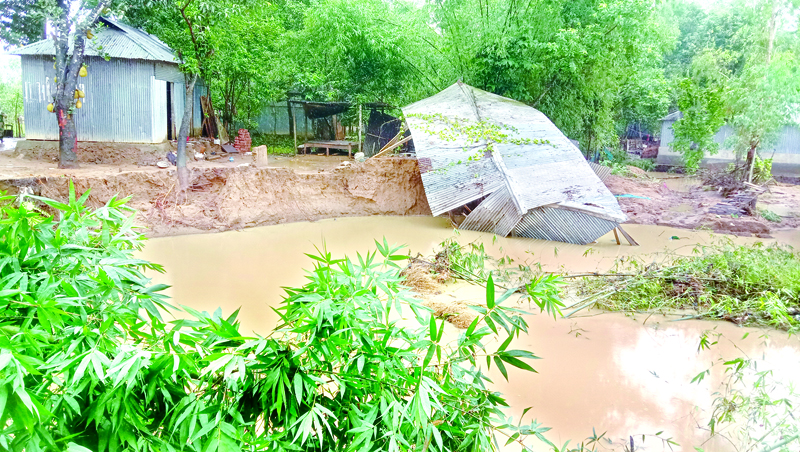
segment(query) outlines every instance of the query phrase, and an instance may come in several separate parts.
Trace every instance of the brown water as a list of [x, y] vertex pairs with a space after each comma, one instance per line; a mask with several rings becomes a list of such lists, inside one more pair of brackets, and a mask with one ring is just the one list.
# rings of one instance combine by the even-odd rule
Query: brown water
[[702, 182], [700, 178], [691, 176], [684, 176], [667, 173], [653, 172], [647, 172], [648, 176], [658, 179], [669, 189], [675, 191], [687, 193], [692, 189], [700, 186]]
[[[530, 414], [553, 429], [548, 437], [558, 443], [586, 438], [595, 427], [598, 433], [606, 431], [615, 444], [606, 444], [607, 450], [622, 450], [621, 439], [632, 435], [662, 431], [682, 445], [673, 449], [692, 451], [704, 441], [701, 426], [705, 425], [713, 391], [718, 387], [720, 374], [714, 374], [699, 385], [689, 384], [693, 376], [706, 369], [717, 356], [732, 357], [736, 352], [732, 342], [722, 341], [720, 348], [698, 355], [697, 347], [701, 331], [716, 328], [750, 356], [762, 358], [781, 377], [798, 379], [800, 375], [800, 341], [772, 330], [766, 340], [760, 330], [739, 328], [729, 323], [696, 321], [671, 322], [661, 318], [640, 316], [634, 319], [618, 314], [587, 312], [583, 317], [557, 320], [539, 314], [529, 318], [530, 334], [519, 339], [516, 347], [529, 349], [544, 359], [535, 362], [538, 374], [511, 371], [509, 384], [495, 374], [496, 387], [510, 398], [510, 413], [518, 417], [524, 407], [533, 406]], [[391, 243], [408, 244], [412, 253], [429, 254], [439, 243], [455, 234], [444, 219], [425, 217], [365, 217], [270, 226], [225, 233], [169, 237], [150, 240], [141, 257], [165, 265], [166, 275], [153, 275], [156, 282], [174, 285], [168, 292], [176, 303], [211, 312], [221, 306], [226, 313], [240, 307], [243, 331], [269, 332], [277, 319], [269, 308], [281, 301], [282, 287], [304, 284], [304, 268], [311, 268], [311, 260], [304, 255], [324, 243], [333, 255], [352, 255], [374, 249], [373, 240], [385, 238]], [[491, 235], [461, 230], [457, 239], [462, 243], [481, 241], [496, 258], [506, 254], [519, 263], [541, 263], [546, 270], [577, 272], [602, 271], [608, 269], [618, 257], [663, 252], [690, 253], [695, 244], [709, 244], [721, 238], [710, 233], [653, 226], [628, 225], [624, 228], [643, 246], [617, 246], [612, 233], [592, 245], [582, 246], [518, 238], [495, 238]], [[482, 291], [466, 285], [446, 296], [480, 300]], [[799, 231], [783, 231], [775, 235], [779, 241], [800, 247]], [[732, 450], [727, 442], [717, 441], [702, 445], [707, 452]], [[669, 450], [653, 438], [647, 440], [647, 450]], [[741, 244], [766, 240], [725, 236]], [[751, 332], [747, 339], [739, 340], [745, 332]]]

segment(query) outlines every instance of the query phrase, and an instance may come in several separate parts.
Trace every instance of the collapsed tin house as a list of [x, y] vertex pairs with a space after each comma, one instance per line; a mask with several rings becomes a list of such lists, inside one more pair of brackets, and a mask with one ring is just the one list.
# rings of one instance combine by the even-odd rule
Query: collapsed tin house
[[[459, 82], [437, 94], [402, 109], [413, 137], [425, 191], [433, 215], [439, 215], [462, 207], [467, 215], [460, 227], [464, 229], [578, 244], [588, 244], [616, 228], [627, 219], [615, 198], [575, 145], [541, 112], [520, 102], [489, 93]], [[632, 245], [636, 243], [620, 229]]]

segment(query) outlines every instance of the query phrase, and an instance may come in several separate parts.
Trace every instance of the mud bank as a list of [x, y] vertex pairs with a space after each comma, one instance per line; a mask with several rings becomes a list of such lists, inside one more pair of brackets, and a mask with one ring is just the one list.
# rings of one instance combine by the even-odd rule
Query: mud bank
[[422, 186], [416, 161], [411, 159], [386, 158], [318, 172], [300, 172], [285, 168], [224, 167], [192, 169], [192, 190], [185, 201], [178, 203], [176, 180], [173, 171], [131, 171], [105, 175], [26, 178], [1, 181], [0, 188], [15, 193], [26, 187], [35, 193], [56, 199], [65, 199], [68, 195], [69, 179], [74, 181], [77, 194], [91, 189], [88, 204], [99, 207], [116, 195], [133, 197], [129, 205], [137, 210], [135, 222], [149, 229], [148, 236], [158, 236], [239, 229], [255, 226], [353, 216], [386, 215], [431, 215]]
[[644, 176], [630, 178], [611, 175], [605, 182], [612, 193], [619, 196], [618, 201], [623, 210], [629, 218], [628, 223], [672, 227], [686, 229], [702, 229], [722, 233], [744, 236], [770, 237], [774, 231], [792, 229], [800, 227], [800, 186], [779, 183], [769, 186], [769, 190], [759, 197], [758, 208], [777, 211], [781, 218], [781, 222], [771, 222], [759, 216], [723, 216], [710, 213], [709, 209], [725, 199], [716, 191], [706, 186], [702, 186], [699, 179], [688, 177], [670, 177], [663, 173], [655, 173], [655, 175], [670, 178], [656, 178]]
[[[174, 145], [169, 142], [157, 144], [92, 142], [79, 142], [77, 153], [79, 164], [118, 164], [129, 163], [146, 166], [154, 166], [158, 161], [163, 159], [167, 151], [176, 149]], [[58, 141], [28, 140], [19, 140], [12, 155], [34, 161], [57, 163], [59, 154]]]

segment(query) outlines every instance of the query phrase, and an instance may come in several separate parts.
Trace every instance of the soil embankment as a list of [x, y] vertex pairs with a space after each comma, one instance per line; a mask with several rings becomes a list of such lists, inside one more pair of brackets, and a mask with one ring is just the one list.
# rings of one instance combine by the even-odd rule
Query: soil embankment
[[[216, 151], [216, 147], [204, 142], [192, 142], [188, 151], [194, 186], [187, 200], [178, 203], [174, 170], [161, 170], [154, 166], [172, 145], [127, 148], [124, 144], [80, 143], [81, 169], [61, 170], [56, 167], [55, 143], [19, 141], [15, 148], [0, 151], [0, 188], [16, 194], [21, 188], [50, 197], [66, 199], [69, 179], [74, 179], [79, 194], [91, 188], [90, 204], [103, 205], [113, 195], [132, 196], [131, 206], [138, 210], [136, 222], [150, 229], [148, 235], [157, 236], [239, 229], [246, 227], [351, 216], [384, 215], [430, 215], [416, 160], [397, 158], [372, 159], [360, 164], [342, 155], [270, 156], [269, 167], [257, 169], [251, 165], [252, 157], [238, 154], [213, 160], [195, 159], [195, 150]], [[605, 181], [629, 218], [628, 223], [706, 230], [744, 236], [770, 237], [775, 231], [800, 227], [800, 186], [773, 182], [758, 198], [758, 211], [770, 210], [772, 222], [759, 215], [715, 215], [708, 210], [725, 199], [713, 187], [703, 186], [699, 179], [661, 173], [638, 172], [631, 177], [611, 176]]]
[[66, 199], [70, 180], [74, 181], [77, 194], [92, 190], [87, 202], [93, 206], [104, 205], [112, 196], [132, 196], [130, 206], [138, 210], [135, 219], [137, 223], [148, 228], [150, 236], [157, 236], [238, 229], [247, 227], [351, 216], [386, 215], [430, 215], [416, 160], [388, 157], [315, 172], [302, 172], [287, 168], [224, 167], [192, 168], [192, 191], [184, 202], [178, 203], [174, 171], [131, 171], [107, 174], [34, 177], [3, 180], [0, 187], [13, 193], [25, 187], [34, 193], [57, 199]]

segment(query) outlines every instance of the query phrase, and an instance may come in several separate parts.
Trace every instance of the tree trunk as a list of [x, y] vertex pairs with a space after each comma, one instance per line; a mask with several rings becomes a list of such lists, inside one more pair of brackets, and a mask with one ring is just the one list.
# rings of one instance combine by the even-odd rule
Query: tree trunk
[[79, 168], [76, 152], [77, 148], [77, 133], [74, 118], [63, 108], [59, 106], [56, 111], [58, 119], [59, 133], [59, 168], [66, 169]]
[[[82, 19], [81, 23], [72, 31], [75, 24], [71, 15], [72, 2], [65, 0], [57, 0], [56, 4], [60, 14], [55, 21], [53, 37], [55, 50], [55, 67], [56, 91], [53, 101], [59, 132], [59, 168], [78, 168], [78, 161], [76, 153], [77, 147], [77, 132], [72, 113], [76, 103], [75, 95], [80, 71], [83, 65], [86, 41], [85, 37], [86, 31], [94, 25], [98, 18], [101, 10], [107, 6], [110, 0], [100, 0]], [[69, 44], [71, 31], [73, 35], [73, 45], [70, 56]]]
[[753, 145], [748, 151], [746, 163], [745, 168], [747, 172], [747, 176], [746, 178], [748, 183], [752, 183], [753, 175], [754, 163], [756, 152], [757, 146]]
[[194, 95], [193, 94], [197, 78], [197, 74], [192, 74], [187, 78], [185, 97], [184, 112], [177, 140], [177, 175], [181, 192], [189, 189], [189, 174], [187, 166], [186, 147], [190, 129], [192, 116]]

